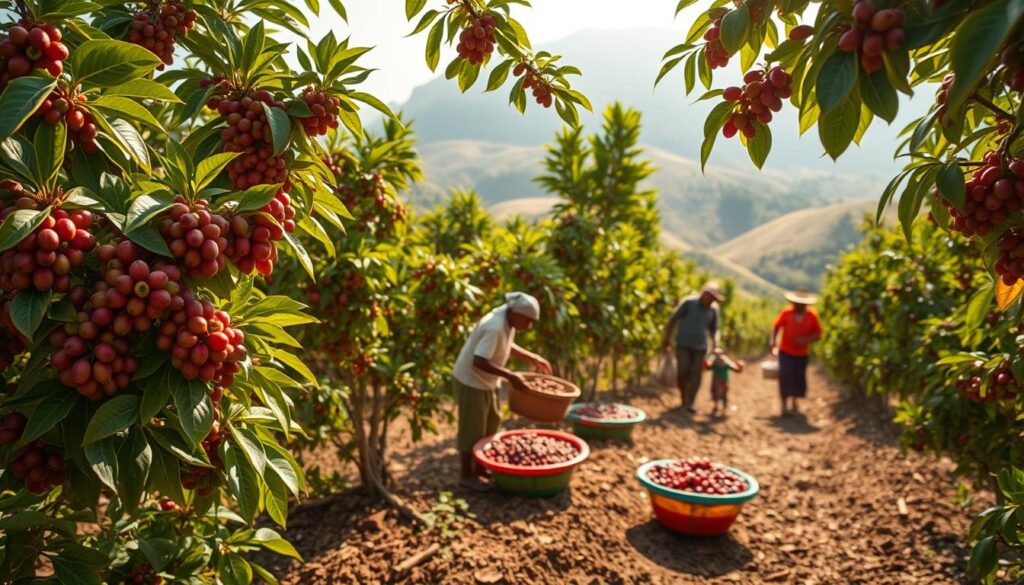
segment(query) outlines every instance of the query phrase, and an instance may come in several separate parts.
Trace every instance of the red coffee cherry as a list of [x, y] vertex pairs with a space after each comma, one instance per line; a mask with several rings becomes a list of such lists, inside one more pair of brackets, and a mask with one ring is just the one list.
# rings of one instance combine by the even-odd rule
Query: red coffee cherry
[[42, 494], [64, 483], [66, 478], [64, 470], [63, 455], [59, 449], [37, 440], [31, 444], [24, 447], [17, 457], [10, 465], [10, 469], [15, 477], [24, 480], [26, 489], [31, 493], [38, 495]]
[[60, 29], [50, 24], [22, 19], [8, 28], [4, 37], [0, 38], [0, 92], [13, 79], [31, 74], [34, 69], [43, 69], [55, 78], [63, 74], [63, 61], [69, 57], [68, 48], [61, 42], [62, 36]]
[[181, 293], [185, 304], [161, 324], [157, 341], [157, 349], [171, 352], [171, 365], [180, 370], [186, 379], [213, 382], [228, 388], [233, 382], [234, 376], [239, 370], [238, 362], [243, 361], [247, 354], [242, 331], [231, 326], [231, 320], [228, 314], [219, 310], [209, 301], [196, 299], [191, 291], [186, 290]]
[[769, 69], [753, 70], [745, 75], [743, 88], [734, 86], [726, 88], [723, 92], [723, 98], [727, 101], [738, 102], [738, 107], [729, 117], [723, 127], [723, 135], [729, 139], [741, 131], [748, 139], [756, 136], [755, 121], [764, 124], [770, 123], [773, 118], [773, 113], [781, 110], [784, 99], [789, 98], [792, 92], [790, 75], [780, 67], [773, 67]]
[[[38, 228], [13, 247], [0, 254], [0, 289], [9, 292], [32, 289], [43, 291], [67, 292], [70, 288], [72, 276], [82, 265], [86, 254], [95, 247], [95, 239], [89, 230], [93, 221], [91, 212], [82, 210], [54, 209]], [[16, 205], [0, 211], [0, 221], [20, 207]], [[36, 204], [26, 196], [24, 208], [33, 208]]]
[[[167, 65], [173, 63], [173, 54], [177, 36], [186, 36], [188, 32], [195, 28], [196, 12], [188, 8], [179, 0], [166, 0], [162, 2], [150, 3], [146, 9], [136, 12], [130, 26], [126, 41], [148, 48]], [[163, 70], [165, 66], [161, 65], [158, 69]]]
[[744, 479], [729, 471], [721, 464], [713, 463], [707, 458], [694, 457], [687, 459], [681, 459], [670, 464], [653, 466], [648, 472], [648, 477], [653, 483], [677, 490], [704, 494], [723, 495], [741, 493], [749, 487]]
[[195, 278], [206, 278], [214, 276], [226, 266], [227, 259], [226, 252], [230, 245], [230, 224], [225, 217], [209, 211], [207, 201], [188, 202], [181, 194], [174, 197], [174, 204], [164, 213], [157, 226], [167, 243], [173, 257], [181, 262], [189, 276]]
[[312, 113], [311, 117], [300, 119], [306, 134], [311, 137], [327, 134], [329, 128], [337, 129], [339, 125], [338, 115], [340, 111], [340, 102], [337, 97], [329, 96], [321, 90], [311, 87], [307, 87], [300, 96], [310, 109]]
[[496, 20], [489, 15], [469, 19], [460, 35], [460, 42], [455, 46], [460, 58], [474, 65], [479, 65], [493, 52], [495, 43], [494, 31], [496, 27]]
[[905, 38], [904, 24], [905, 14], [902, 9], [892, 8], [877, 10], [871, 0], [861, 0], [854, 5], [852, 13], [854, 22], [841, 29], [838, 44], [838, 50], [846, 52], [858, 52], [861, 68], [869, 74], [879, 70], [884, 66], [883, 53], [899, 50], [903, 45]]

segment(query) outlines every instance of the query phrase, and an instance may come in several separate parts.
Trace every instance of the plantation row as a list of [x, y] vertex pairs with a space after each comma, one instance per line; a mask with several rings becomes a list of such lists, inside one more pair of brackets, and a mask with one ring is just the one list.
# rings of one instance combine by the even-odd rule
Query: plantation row
[[910, 448], [945, 455], [957, 462], [957, 472], [976, 487], [992, 487], [1003, 505], [986, 512], [973, 524], [969, 539], [975, 546], [969, 568], [974, 575], [994, 579], [999, 556], [1014, 560], [1009, 574], [1020, 575], [1018, 532], [1023, 524], [1016, 507], [1021, 503], [1024, 457], [1021, 447], [1024, 369], [1019, 302], [1003, 313], [1010, 301], [1004, 296], [997, 301], [993, 283], [964, 239], [922, 219], [915, 223], [909, 243], [901, 231], [865, 225], [866, 240], [843, 257], [828, 275], [822, 299], [824, 327], [821, 354], [832, 375], [852, 387], [897, 403], [896, 421], [904, 427], [904, 445]]
[[[678, 299], [698, 288], [707, 276], [660, 245], [655, 193], [641, 190], [638, 184], [652, 171], [637, 147], [641, 120], [637, 113], [617, 105], [606, 110], [602, 132], [590, 137], [571, 129], [560, 134], [547, 153], [547, 173], [536, 180], [560, 201], [551, 218], [532, 224], [516, 217], [500, 225], [483, 209], [476, 193], [456, 191], [446, 205], [415, 219], [397, 193], [420, 177], [410, 125], [386, 124], [383, 137], [368, 133], [335, 147], [333, 163], [344, 202], [359, 221], [337, 238], [334, 252], [311, 254], [319, 282], [310, 282], [297, 262], [277, 269], [267, 290], [280, 292], [300, 290], [320, 323], [297, 328], [293, 333], [305, 349], [321, 387], [296, 398], [298, 420], [310, 435], [293, 443], [300, 452], [330, 443], [358, 462], [363, 484], [371, 491], [386, 490], [389, 428], [401, 416], [410, 424], [415, 439], [454, 413], [450, 373], [463, 341], [477, 321], [514, 289], [539, 298], [543, 316], [522, 342], [551, 357], [556, 374], [577, 381], [587, 394], [646, 383], [668, 318]], [[723, 342], [741, 352], [761, 350], [769, 317], [767, 305], [732, 294], [724, 311]], [[309, 474], [316, 492], [328, 492], [345, 478], [323, 478], [313, 469]]]

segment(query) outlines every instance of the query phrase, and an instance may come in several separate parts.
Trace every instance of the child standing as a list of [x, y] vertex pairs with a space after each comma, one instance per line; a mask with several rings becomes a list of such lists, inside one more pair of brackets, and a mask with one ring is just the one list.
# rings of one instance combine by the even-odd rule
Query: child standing
[[727, 404], [728, 384], [730, 372], [742, 372], [745, 365], [742, 360], [733, 361], [721, 347], [715, 349], [704, 365], [712, 372], [711, 388], [714, 405], [711, 416], [717, 416], [720, 404], [722, 408], [722, 417], [727, 414]]

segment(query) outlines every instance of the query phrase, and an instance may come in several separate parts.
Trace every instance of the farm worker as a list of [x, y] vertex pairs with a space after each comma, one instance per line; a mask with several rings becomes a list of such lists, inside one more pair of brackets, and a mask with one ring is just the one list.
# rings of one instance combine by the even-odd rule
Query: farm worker
[[[809, 357], [810, 345], [820, 339], [822, 331], [818, 315], [810, 306], [817, 302], [817, 297], [805, 289], [798, 289], [783, 295], [792, 305], [783, 309], [775, 320], [771, 337], [771, 352], [779, 357], [779, 387], [782, 404], [782, 416], [787, 416], [791, 413], [787, 408], [787, 398], [792, 400], [792, 413], [798, 413], [797, 399], [806, 397], [807, 387], [806, 373]], [[782, 334], [780, 342], [779, 337], [780, 330]]]
[[718, 302], [724, 301], [725, 297], [719, 284], [713, 281], [705, 283], [698, 295], [692, 295], [683, 299], [672, 314], [666, 328], [662, 344], [665, 350], [670, 350], [672, 331], [676, 329], [675, 344], [677, 367], [677, 382], [683, 405], [690, 414], [695, 413], [694, 403], [701, 383], [705, 357], [708, 350], [708, 339], [710, 338], [712, 352], [717, 347], [719, 338]]
[[514, 339], [516, 331], [528, 330], [540, 318], [540, 306], [536, 298], [520, 291], [506, 294], [506, 303], [490, 311], [475, 327], [463, 346], [455, 363], [453, 375], [458, 407], [457, 447], [460, 454], [461, 473], [460, 484], [475, 490], [489, 489], [479, 479], [485, 471], [474, 462], [472, 451], [474, 444], [482, 438], [496, 433], [500, 422], [497, 395], [499, 379], [503, 378], [517, 388], [526, 389], [526, 383], [523, 378], [505, 367], [510, 357], [531, 363], [542, 373], [551, 374], [551, 365], [547, 360], [516, 345]]

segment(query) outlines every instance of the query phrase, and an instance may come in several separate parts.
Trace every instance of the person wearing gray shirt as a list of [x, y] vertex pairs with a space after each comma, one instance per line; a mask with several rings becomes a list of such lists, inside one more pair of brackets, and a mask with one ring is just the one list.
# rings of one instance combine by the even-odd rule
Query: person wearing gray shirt
[[702, 288], [699, 294], [684, 298], [672, 314], [666, 327], [663, 343], [665, 350], [670, 348], [673, 329], [675, 329], [675, 345], [677, 368], [677, 382], [683, 405], [691, 414], [696, 412], [694, 404], [702, 379], [704, 359], [708, 352], [708, 339], [711, 339], [711, 352], [718, 346], [718, 307], [716, 303], [724, 301], [725, 297], [717, 283], [708, 281]]

